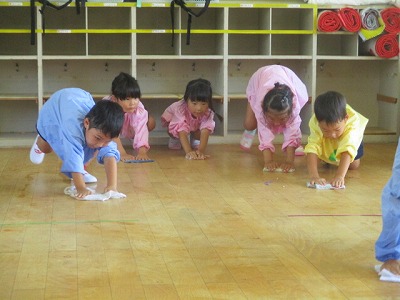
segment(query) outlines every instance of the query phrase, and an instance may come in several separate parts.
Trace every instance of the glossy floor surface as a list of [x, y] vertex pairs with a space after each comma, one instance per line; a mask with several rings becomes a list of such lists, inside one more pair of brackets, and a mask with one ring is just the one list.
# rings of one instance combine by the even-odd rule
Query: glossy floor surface
[[[308, 178], [304, 157], [296, 157], [296, 171], [290, 174], [262, 173], [262, 154], [254, 146], [250, 153], [243, 152], [237, 145], [209, 145], [207, 152], [211, 157], [204, 161], [189, 161], [184, 158], [183, 152], [160, 146], [151, 148], [150, 156], [156, 162], [144, 164], [119, 164], [119, 191], [126, 194], [128, 198], [105, 201], [78, 201], [62, 193], [71, 181], [59, 173], [60, 163], [55, 154], [48, 154], [41, 165], [32, 165], [29, 160], [29, 149], [0, 149], [0, 299], [249, 299], [400, 299], [400, 284], [380, 282], [373, 268], [377, 262], [374, 257], [374, 244], [381, 230], [380, 194], [390, 175], [396, 144], [366, 144], [360, 170], [348, 172], [345, 190], [325, 191], [306, 188]], [[97, 188], [100, 192], [105, 183], [104, 168], [93, 162], [88, 170], [99, 179]], [[320, 171], [327, 179], [333, 176], [335, 169], [321, 166]]]

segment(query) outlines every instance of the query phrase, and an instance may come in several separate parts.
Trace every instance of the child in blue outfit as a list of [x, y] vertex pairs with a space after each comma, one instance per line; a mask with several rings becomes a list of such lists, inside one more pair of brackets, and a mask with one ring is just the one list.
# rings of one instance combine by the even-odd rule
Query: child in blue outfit
[[99, 163], [104, 164], [107, 177], [107, 185], [104, 191], [117, 191], [117, 163], [120, 158], [120, 154], [115, 143], [112, 139], [118, 137], [123, 124], [124, 114], [120, 105], [110, 101], [99, 101], [96, 105], [90, 93], [78, 88], [65, 88], [54, 93], [43, 106], [39, 113], [37, 124], [38, 135], [30, 151], [30, 158], [33, 163], [38, 164], [42, 163], [45, 153], [55, 152], [62, 161], [61, 172], [73, 179], [77, 192], [77, 197], [82, 198], [92, 193], [86, 186], [83, 174], [85, 174], [84, 165], [97, 153], [97, 159]]
[[396, 275], [400, 275], [400, 145], [398, 144], [393, 165], [391, 177], [384, 188], [382, 194], [382, 214], [383, 226], [382, 231], [375, 245], [375, 255], [377, 260], [383, 262], [381, 270], [385, 269]]

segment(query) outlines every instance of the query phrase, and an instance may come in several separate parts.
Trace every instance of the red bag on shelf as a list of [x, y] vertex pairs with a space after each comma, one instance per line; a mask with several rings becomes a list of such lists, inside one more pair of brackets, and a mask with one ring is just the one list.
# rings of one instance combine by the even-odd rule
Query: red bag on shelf
[[342, 26], [346, 31], [353, 32], [358, 32], [361, 28], [361, 24], [362, 24], [360, 15], [356, 9], [348, 7], [344, 7], [346, 8], [339, 9], [338, 14], [343, 26]]
[[397, 36], [394, 34], [385, 34], [368, 41], [367, 44], [369, 48], [369, 52], [374, 55], [377, 56], [384, 58], [391, 58], [397, 56], [399, 53], [399, 44], [397, 40]]
[[383, 9], [380, 14], [385, 24], [385, 31], [396, 34], [400, 32], [400, 8], [395, 7], [391, 7], [389, 8]]
[[328, 10], [322, 10], [318, 15], [318, 20], [317, 24], [318, 26], [318, 30], [324, 32], [334, 32], [340, 30], [342, 26], [342, 24], [337, 12], [336, 11]]

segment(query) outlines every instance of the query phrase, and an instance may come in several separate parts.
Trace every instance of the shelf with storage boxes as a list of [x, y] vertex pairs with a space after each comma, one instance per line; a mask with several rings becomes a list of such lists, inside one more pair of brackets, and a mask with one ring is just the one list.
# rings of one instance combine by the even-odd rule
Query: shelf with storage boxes
[[[21, 2], [4, 4], [0, 2], [0, 97], [0, 146], [22, 145], [13, 138], [22, 132], [31, 132], [31, 137], [25, 141], [27, 146], [31, 143], [38, 110], [44, 100], [57, 89], [74, 86], [86, 89], [98, 99], [110, 93], [112, 79], [121, 71], [130, 73], [138, 79], [142, 92], [142, 100], [149, 112], [157, 120], [157, 128], [150, 134], [151, 144], [163, 143], [167, 136], [165, 128], [161, 128], [160, 117], [167, 105], [182, 98], [187, 82], [200, 76], [211, 81], [213, 87], [216, 112], [224, 117], [223, 122], [217, 121], [215, 133], [211, 136], [210, 143], [235, 143], [239, 141], [247, 102], [245, 94], [248, 81], [257, 68], [270, 64], [281, 64], [293, 69], [306, 84], [310, 99], [325, 91], [334, 89], [343, 93], [354, 108], [369, 118], [366, 141], [394, 141], [399, 132], [398, 112], [399, 82], [398, 76], [400, 68], [398, 58], [384, 59], [366, 54], [356, 33], [345, 32], [327, 33], [317, 32], [316, 25], [318, 8], [314, 5], [299, 3], [266, 3], [259, 1], [249, 3], [211, 2], [209, 9], [200, 18], [193, 18], [189, 46], [187, 42], [187, 13], [178, 7], [174, 8], [174, 32], [173, 36], [169, 2], [142, 2], [140, 8], [134, 3], [114, 3], [88, 2], [78, 16], [74, 4], [60, 11], [47, 9], [45, 13], [45, 35], [41, 27], [43, 16], [39, 13], [40, 3], [37, 7], [37, 45], [30, 45], [30, 3]], [[311, 103], [302, 110], [302, 130], [306, 138], [312, 107]], [[202, 3], [188, 3], [192, 9], [201, 10]], [[19, 124], [13, 125], [14, 113], [18, 114]]]
[[[336, 90], [344, 94], [351, 106], [369, 119], [365, 134], [365, 140], [373, 142], [396, 141], [399, 133], [399, 108], [397, 102], [400, 92], [399, 80], [400, 68], [399, 57], [385, 58], [373, 55], [369, 49], [371, 40], [365, 41], [361, 38], [358, 31], [353, 32], [342, 30], [331, 32], [317, 32], [316, 64], [316, 95], [329, 90]], [[360, 13], [365, 7], [359, 6], [355, 9]], [[340, 7], [330, 7], [329, 10], [338, 11]], [[387, 8], [386, 6], [375, 7], [381, 11]], [[326, 10], [328, 8], [319, 8], [319, 13]], [[395, 47], [399, 47], [398, 37]], [[383, 31], [382, 35], [388, 34]]]

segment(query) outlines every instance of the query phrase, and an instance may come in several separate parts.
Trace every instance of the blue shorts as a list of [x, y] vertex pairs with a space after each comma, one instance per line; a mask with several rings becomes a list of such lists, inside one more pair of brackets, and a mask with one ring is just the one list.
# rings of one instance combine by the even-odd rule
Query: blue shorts
[[36, 126], [36, 130], [39, 136], [47, 143], [48, 143], [45, 138], [42, 137], [44, 136], [42, 136], [37, 128], [37, 124]]
[[363, 155], [364, 154], [363, 141], [362, 141], [358, 149], [356, 157], [355, 156], [354, 160], [360, 159]]

